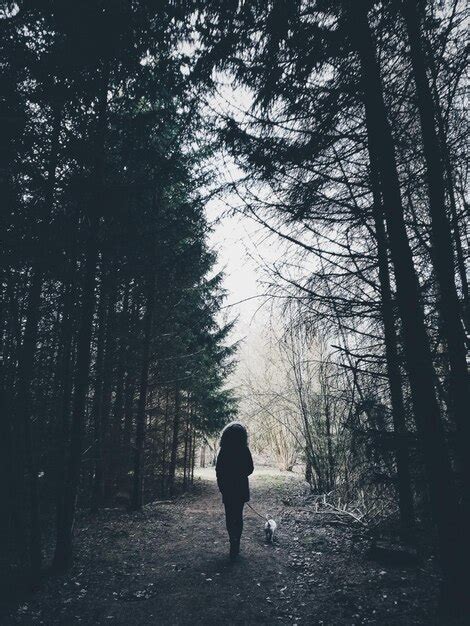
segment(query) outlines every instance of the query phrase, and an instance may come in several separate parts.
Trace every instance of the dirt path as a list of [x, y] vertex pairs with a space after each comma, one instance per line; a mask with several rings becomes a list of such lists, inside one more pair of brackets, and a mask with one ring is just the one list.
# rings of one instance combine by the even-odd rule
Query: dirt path
[[98, 519], [83, 519], [79, 525], [75, 565], [67, 576], [48, 580], [41, 591], [12, 611], [4, 624], [118, 624], [122, 625], [239, 624], [430, 624], [430, 598], [436, 585], [431, 565], [410, 571], [402, 569], [388, 570], [367, 561], [354, 548], [354, 529], [343, 526], [329, 528], [307, 523], [294, 512], [292, 501], [301, 497], [304, 487], [298, 478], [267, 469], [258, 471], [252, 481], [252, 503], [263, 512], [269, 512], [280, 521], [278, 540], [274, 546], [265, 544], [261, 520], [250, 511], [246, 511], [241, 557], [232, 565], [227, 558], [228, 546], [221, 503], [212, 470], [199, 477], [193, 494], [178, 499], [175, 503], [147, 505], [142, 513], [127, 514], [115, 509], [102, 511]]

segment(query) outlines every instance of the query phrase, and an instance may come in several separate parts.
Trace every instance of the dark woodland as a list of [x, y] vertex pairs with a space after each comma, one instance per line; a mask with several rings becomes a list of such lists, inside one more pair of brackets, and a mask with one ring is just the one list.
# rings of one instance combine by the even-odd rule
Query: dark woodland
[[[0, 469], [2, 501], [0, 527], [1, 622], [7, 623], [236, 624], [467, 624], [470, 520], [470, 325], [466, 95], [468, 7], [461, 0], [19, 0], [0, 3], [0, 355]], [[244, 421], [253, 434], [252, 451], [298, 477], [275, 488], [260, 481], [260, 501], [281, 518], [278, 551], [295, 536], [325, 530], [339, 547], [355, 541], [348, 556], [335, 556], [332, 589], [343, 586], [343, 560], [373, 556], [408, 561], [404, 580], [420, 580], [412, 605], [382, 615], [366, 607], [372, 592], [359, 585], [366, 609], [348, 609], [333, 593], [317, 612], [323, 587], [297, 593], [289, 610], [280, 610], [272, 588], [241, 610], [236, 596], [247, 596], [272, 557], [273, 581], [283, 559], [254, 547], [246, 558], [257, 565], [226, 585], [235, 603], [191, 616], [198, 584], [184, 581], [189, 612], [172, 613], [171, 602], [138, 595], [154, 609], [112, 619], [72, 601], [73, 612], [53, 610], [53, 595], [103, 542], [103, 527], [130, 534], [124, 542], [150, 552], [160, 509], [165, 533], [154, 540], [156, 553], [185, 534], [189, 561], [206, 550], [202, 533], [191, 539], [191, 511], [206, 511], [208, 526], [219, 513], [212, 488], [197, 477], [198, 467], [212, 464], [220, 429], [234, 418]], [[282, 328], [273, 369], [285, 372], [285, 386], [250, 380], [242, 389], [233, 383], [239, 345], [223, 272], [210, 240], [214, 229], [206, 210], [214, 198], [256, 226], [284, 251], [282, 261], [268, 266], [262, 298], [278, 311]], [[248, 94], [245, 112], [230, 100], [228, 88]], [[305, 556], [303, 576], [321, 576]], [[123, 551], [113, 547], [116, 567], [121, 567]], [[169, 582], [161, 584], [161, 598], [172, 592]], [[220, 584], [231, 572], [216, 567]], [[274, 599], [256, 613], [268, 593]]]

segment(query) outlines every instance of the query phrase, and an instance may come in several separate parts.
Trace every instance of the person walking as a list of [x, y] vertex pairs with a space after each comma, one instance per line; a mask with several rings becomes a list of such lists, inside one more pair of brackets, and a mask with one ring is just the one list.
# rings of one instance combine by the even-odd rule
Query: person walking
[[246, 428], [240, 422], [231, 422], [222, 431], [219, 454], [217, 458], [216, 467], [217, 484], [222, 495], [223, 504], [225, 508], [226, 524], [230, 542], [230, 559], [234, 560], [240, 552], [240, 541], [243, 528], [243, 512], [244, 504], [250, 500], [249, 482], [248, 477], [254, 470], [252, 457], [248, 445], [248, 434]]

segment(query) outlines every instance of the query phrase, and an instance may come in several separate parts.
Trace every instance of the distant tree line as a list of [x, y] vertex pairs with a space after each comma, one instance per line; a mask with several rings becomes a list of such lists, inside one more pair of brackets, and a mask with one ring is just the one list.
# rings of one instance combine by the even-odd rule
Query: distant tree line
[[201, 192], [209, 183], [204, 164], [209, 148], [197, 139], [201, 126], [196, 90], [187, 78], [191, 60], [180, 48], [187, 35], [184, 15], [171, 3], [102, 1], [3, 3], [0, 36], [2, 74], [0, 92], [1, 141], [0, 166], [2, 248], [0, 288], [1, 394], [1, 450], [2, 508], [0, 553], [2, 576], [16, 585], [16, 574], [27, 574], [35, 582], [51, 560], [55, 570], [66, 568], [72, 560], [74, 523], [77, 507], [99, 508], [119, 501], [135, 511], [151, 498], [171, 496], [192, 483], [197, 443], [203, 434], [216, 432], [234, 413], [235, 401], [225, 384], [235, 354], [228, 337], [232, 324], [221, 324], [219, 313], [225, 294], [207, 239], [209, 232]]

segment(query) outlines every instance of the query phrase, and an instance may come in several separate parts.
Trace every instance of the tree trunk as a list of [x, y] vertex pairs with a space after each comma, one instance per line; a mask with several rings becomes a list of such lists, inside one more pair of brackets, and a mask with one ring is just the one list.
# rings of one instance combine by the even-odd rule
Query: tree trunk
[[429, 64], [429, 69], [432, 75], [432, 83], [434, 103], [436, 119], [443, 166], [445, 173], [446, 183], [449, 200], [451, 219], [451, 223], [456, 250], [458, 272], [461, 285], [463, 301], [463, 314], [464, 324], [468, 335], [470, 335], [470, 297], [465, 255], [462, 244], [461, 235], [454, 183], [449, 147], [447, 141], [446, 127], [441, 106], [439, 100], [439, 95], [437, 87], [438, 71], [429, 41], [423, 37], [423, 41], [426, 45], [427, 53], [427, 60]]
[[[470, 334], [470, 296], [466, 266], [466, 259], [462, 243], [461, 227], [459, 222], [459, 218], [454, 185], [454, 179], [449, 149], [447, 142], [446, 130], [441, 108], [438, 99], [438, 93], [436, 88], [434, 88], [435, 111], [436, 115], [443, 165], [445, 173], [451, 220], [451, 224], [455, 246], [458, 273], [461, 286], [463, 303], [462, 304], [464, 325], [468, 337]], [[432, 58], [431, 58], [434, 81], [437, 74]], [[467, 341], [467, 350], [469, 349], [468, 340]]]
[[161, 489], [160, 493], [163, 498], [166, 494], [166, 467], [167, 445], [167, 438], [169, 410], [169, 391], [167, 387], [166, 392], [165, 406], [164, 419], [164, 428], [162, 442], [162, 450], [161, 473]]
[[451, 229], [445, 202], [445, 176], [436, 126], [435, 106], [428, 78], [424, 48], [424, 39], [416, 0], [408, 0], [400, 5], [407, 29], [420, 121], [425, 162], [426, 166], [432, 241], [432, 259], [439, 290], [439, 299], [438, 303], [443, 337], [447, 347], [449, 367], [449, 408], [457, 427], [457, 447], [464, 476], [463, 486], [464, 510], [468, 516], [470, 504], [470, 422], [468, 415], [470, 403], [470, 391], [469, 378], [466, 360], [466, 339], [460, 313], [460, 304], [455, 283], [454, 258]]
[[[183, 473], [183, 490], [186, 490], [191, 467], [191, 463], [190, 440], [189, 442], [190, 436], [190, 424], [189, 419], [187, 419], [184, 439], [184, 450]], [[187, 454], [189, 450], [189, 455]]]
[[328, 401], [325, 410], [326, 429], [327, 447], [328, 469], [328, 480], [327, 491], [334, 489], [335, 479], [335, 463], [333, 451], [333, 444], [332, 439], [331, 424], [330, 407]]
[[155, 281], [153, 276], [148, 282], [148, 290], [145, 314], [144, 319], [144, 330], [142, 350], [142, 357], [139, 396], [136, 419], [136, 432], [134, 448], [134, 464], [133, 487], [130, 510], [141, 510], [143, 502], [144, 460], [145, 426], [150, 354], [151, 334], [153, 319]]
[[192, 486], [194, 482], [195, 458], [196, 460], [196, 432], [193, 427], [192, 429], [191, 444], [191, 476], [190, 481]]
[[0, 416], [5, 436], [1, 439], [2, 445], [2, 457], [5, 461], [7, 472], [4, 476], [4, 492], [7, 496], [4, 519], [7, 532], [0, 537], [1, 544], [0, 559], [6, 561], [6, 565], [10, 568], [12, 561], [8, 559], [15, 554], [21, 555], [23, 562], [29, 561], [28, 544], [24, 514], [25, 485], [24, 480], [23, 441], [22, 427], [16, 418], [15, 380], [17, 372], [17, 362], [21, 335], [19, 329], [20, 324], [19, 295], [20, 286], [13, 272], [8, 272], [5, 297], [8, 303], [5, 318], [5, 339], [0, 364], [2, 391], [2, 410]]
[[102, 262], [102, 275], [100, 292], [98, 305], [96, 347], [95, 374], [93, 400], [91, 412], [91, 420], [94, 430], [93, 450], [94, 466], [92, 488], [91, 508], [93, 512], [97, 512], [101, 500], [100, 495], [102, 472], [102, 460], [103, 452], [102, 429], [103, 382], [104, 370], [105, 333], [106, 321], [106, 305], [108, 284], [108, 280], [106, 263]]
[[448, 147], [445, 143], [446, 139], [445, 134], [442, 127], [440, 134], [441, 136], [441, 144], [443, 147], [443, 158], [445, 165], [447, 185], [450, 206], [452, 230], [456, 248], [457, 266], [461, 285], [463, 301], [463, 318], [467, 336], [470, 336], [470, 296], [466, 266], [466, 258], [463, 249], [461, 237], [461, 231], [455, 195], [454, 185]]
[[135, 387], [134, 374], [128, 370], [126, 374], [124, 397], [124, 421], [122, 437], [121, 453], [121, 457], [119, 461], [118, 484], [120, 489], [124, 484], [127, 489], [129, 480], [127, 480], [128, 472], [131, 466], [131, 439], [132, 427], [134, 419], [135, 399]]
[[112, 397], [114, 352], [115, 346], [115, 322], [116, 286], [114, 280], [115, 279], [111, 279], [114, 283], [111, 287], [107, 304], [103, 377], [103, 385], [101, 411], [100, 430], [101, 454], [99, 468], [99, 475], [97, 478], [97, 485], [98, 507], [102, 504], [107, 493], [106, 484], [107, 480], [106, 478], [109, 468], [110, 442], [109, 421], [111, 409]]
[[371, 162], [371, 183], [373, 195], [373, 210], [377, 247], [378, 267], [381, 296], [381, 311], [384, 329], [385, 351], [395, 437], [395, 452], [397, 472], [397, 486], [402, 536], [406, 539], [412, 539], [415, 523], [413, 496], [411, 486], [411, 480], [404, 401], [399, 361], [397, 336], [395, 327], [394, 310], [389, 271], [388, 248], [384, 222], [379, 175], [376, 163]]
[[137, 332], [137, 326], [136, 322], [137, 312], [136, 302], [132, 303], [129, 319], [129, 325], [127, 333], [126, 358], [126, 370], [124, 388], [124, 420], [122, 437], [121, 456], [119, 463], [119, 473], [118, 484], [120, 488], [125, 484], [126, 489], [129, 488], [128, 482], [128, 473], [131, 466], [132, 457], [131, 452], [131, 439], [132, 427], [134, 419], [136, 375], [134, 369], [134, 338]]
[[29, 557], [33, 578], [37, 578], [40, 572], [42, 560], [38, 486], [38, 473], [34, 456], [33, 434], [31, 421], [32, 401], [32, 388], [40, 311], [41, 294], [43, 282], [43, 273], [37, 264], [33, 271], [29, 291], [25, 330], [19, 359], [16, 404], [17, 413], [23, 432], [23, 450], [24, 464], [28, 477], [30, 514], [29, 519]]
[[73, 382], [72, 377], [73, 360], [74, 310], [77, 276], [75, 239], [70, 247], [71, 257], [67, 272], [67, 280], [64, 290], [64, 297], [61, 336], [61, 352], [60, 373], [61, 377], [60, 392], [60, 401], [58, 409], [57, 430], [56, 481], [56, 530], [57, 536], [62, 525], [63, 503], [64, 492], [63, 487], [63, 476], [67, 463], [67, 449], [70, 433], [70, 412]]
[[360, 59], [368, 141], [368, 147], [372, 162], [377, 163], [381, 178], [382, 194], [387, 224], [392, 261], [394, 265], [398, 305], [403, 327], [404, 349], [409, 377], [415, 418], [423, 450], [430, 489], [434, 517], [438, 531], [440, 557], [445, 579], [450, 586], [457, 585], [462, 578], [461, 562], [460, 517], [450, 463], [446, 448], [442, 423], [434, 387], [435, 375], [419, 292], [419, 286], [409, 241], [407, 236], [391, 131], [387, 117], [379, 68], [368, 21], [366, 5], [362, 1], [360, 5], [354, 3], [352, 12], [354, 17], [351, 30]]
[[311, 463], [308, 448], [306, 451], [305, 473], [305, 481], [311, 486], [312, 486], [313, 480], [312, 465]]
[[196, 457], [194, 430], [190, 420], [189, 426], [188, 441], [188, 483], [192, 484], [193, 480], [194, 468]]
[[125, 287], [121, 317], [119, 327], [119, 346], [117, 363], [116, 384], [116, 389], [113, 406], [112, 415], [111, 438], [111, 448], [112, 456], [110, 459], [112, 479], [115, 490], [119, 484], [120, 468], [122, 461], [119, 454], [122, 449], [122, 430], [123, 426], [126, 368], [126, 357], [128, 346], [129, 320], [129, 296], [130, 290], [128, 282]]
[[175, 400], [174, 411], [173, 424], [172, 441], [168, 480], [169, 492], [170, 496], [174, 496], [175, 484], [175, 480], [177, 461], [178, 443], [180, 420], [180, 390], [175, 387], [174, 396]]

